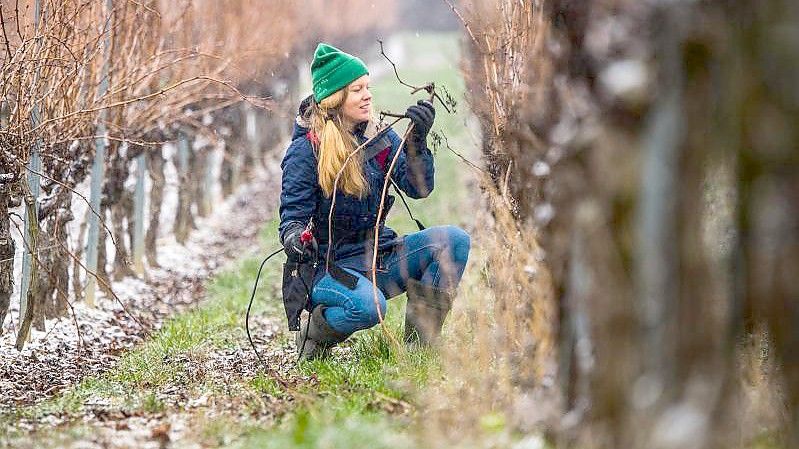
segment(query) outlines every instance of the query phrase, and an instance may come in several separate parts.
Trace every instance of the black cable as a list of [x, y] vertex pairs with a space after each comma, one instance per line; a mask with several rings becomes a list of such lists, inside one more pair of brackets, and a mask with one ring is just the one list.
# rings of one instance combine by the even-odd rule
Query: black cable
[[[250, 300], [249, 301], [245, 317], [245, 327], [248, 340], [260, 363], [268, 370], [268, 366], [262, 358], [255, 345], [250, 332], [249, 322], [250, 318], [251, 310], [262, 270], [267, 261], [277, 254], [284, 250], [281, 248], [268, 255], [262, 262], [257, 273]], [[306, 291], [306, 310], [310, 302], [310, 289], [301, 274], [298, 271], [298, 275]], [[299, 363], [299, 359], [306, 344], [308, 337], [307, 331], [306, 331], [302, 344], [298, 349], [298, 358], [295, 364]], [[314, 261], [314, 267], [316, 267], [318, 263], [318, 254]]]
[[249, 326], [249, 320], [252, 306], [262, 270], [267, 261], [279, 253], [284, 251], [282, 247], [269, 255], [263, 260], [259, 268], [247, 309], [245, 319], [245, 328], [249, 342], [257, 357], [261, 364], [265, 366], [269, 372], [268, 367], [260, 355], [252, 339]]
[[426, 229], [426, 228], [419, 220], [415, 218], [404, 196], [399, 188], [392, 178], [389, 178], [390, 183], [394, 187], [395, 191], [400, 197], [410, 217], [416, 224], [419, 230], [422, 231]]

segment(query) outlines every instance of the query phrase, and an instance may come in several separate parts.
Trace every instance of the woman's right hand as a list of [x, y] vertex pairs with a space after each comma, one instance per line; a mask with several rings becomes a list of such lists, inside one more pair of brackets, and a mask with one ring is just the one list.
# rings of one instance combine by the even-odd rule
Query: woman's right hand
[[289, 258], [292, 258], [300, 262], [306, 262], [314, 259], [319, 249], [314, 238], [309, 242], [302, 242], [301, 237], [304, 230], [303, 226], [297, 226], [286, 234], [283, 243], [285, 251]]

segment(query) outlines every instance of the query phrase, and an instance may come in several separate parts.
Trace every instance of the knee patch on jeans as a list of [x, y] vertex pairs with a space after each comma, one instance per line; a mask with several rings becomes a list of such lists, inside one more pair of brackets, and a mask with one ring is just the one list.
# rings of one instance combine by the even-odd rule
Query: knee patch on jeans
[[464, 263], [468, 259], [471, 243], [469, 234], [459, 227], [449, 225], [451, 226], [447, 226], [447, 232], [451, 246], [454, 261]]

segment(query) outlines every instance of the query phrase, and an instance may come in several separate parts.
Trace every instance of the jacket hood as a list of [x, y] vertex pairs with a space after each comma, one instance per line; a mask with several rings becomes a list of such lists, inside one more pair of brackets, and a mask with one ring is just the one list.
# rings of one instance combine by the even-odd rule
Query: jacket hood
[[292, 136], [292, 140], [302, 137], [306, 136], [309, 130], [309, 125], [306, 123], [301, 123], [300, 116], [297, 116], [295, 120]]
[[295, 118], [294, 129], [292, 135], [292, 140], [293, 140], [306, 135], [310, 128], [310, 124], [306, 117], [306, 113], [313, 99], [313, 95], [307, 97], [300, 103], [297, 114]]

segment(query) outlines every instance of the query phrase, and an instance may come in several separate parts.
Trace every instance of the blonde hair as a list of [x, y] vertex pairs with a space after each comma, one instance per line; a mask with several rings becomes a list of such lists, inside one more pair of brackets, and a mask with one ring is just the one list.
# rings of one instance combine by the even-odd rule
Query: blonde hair
[[[348, 156], [357, 148], [356, 142], [340, 113], [339, 109], [344, 103], [347, 97], [347, 87], [336, 92], [318, 103], [313, 102], [310, 108], [310, 120], [311, 130], [319, 139], [318, 158], [318, 177], [320, 186], [327, 197], [332, 197], [336, 177]], [[368, 193], [369, 186], [362, 169], [362, 159], [360, 153], [352, 156], [351, 160], [347, 163], [339, 181], [338, 190], [361, 199]]]

